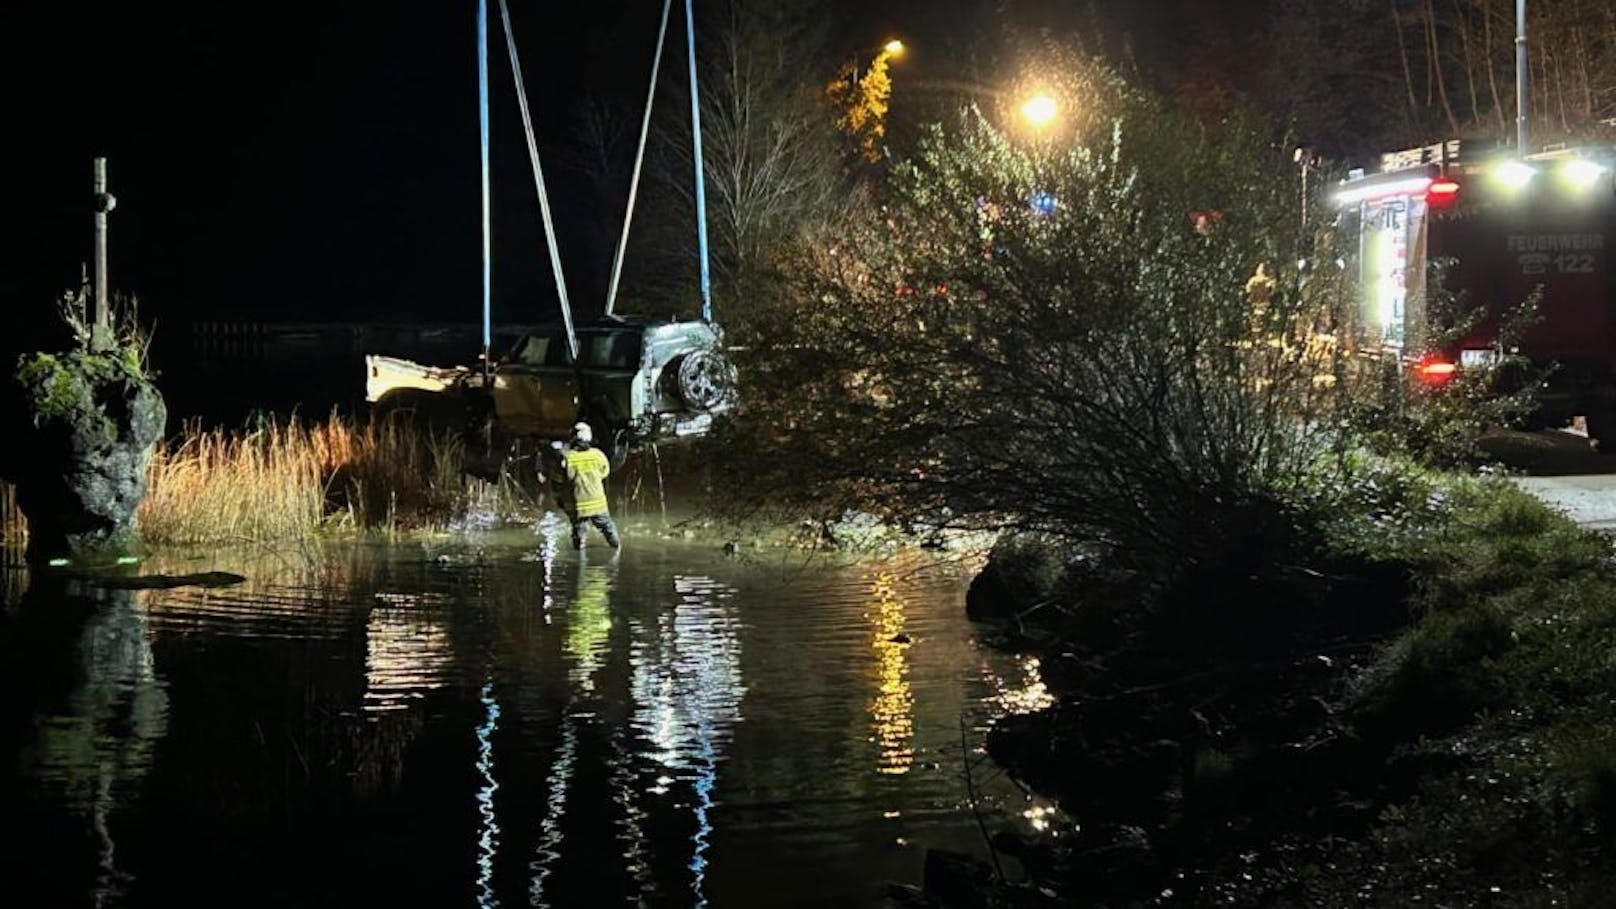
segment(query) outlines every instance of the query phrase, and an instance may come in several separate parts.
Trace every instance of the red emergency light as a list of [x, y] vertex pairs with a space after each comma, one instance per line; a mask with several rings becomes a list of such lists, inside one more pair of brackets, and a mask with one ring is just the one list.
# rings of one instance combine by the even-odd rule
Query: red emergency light
[[1427, 385], [1434, 386], [1443, 385], [1452, 380], [1458, 372], [1457, 364], [1444, 360], [1439, 357], [1432, 356], [1424, 359], [1416, 366], [1415, 372], [1419, 379]]
[[1432, 182], [1426, 191], [1427, 204], [1433, 207], [1447, 207], [1456, 201], [1460, 188], [1459, 184], [1449, 179], [1439, 179]]

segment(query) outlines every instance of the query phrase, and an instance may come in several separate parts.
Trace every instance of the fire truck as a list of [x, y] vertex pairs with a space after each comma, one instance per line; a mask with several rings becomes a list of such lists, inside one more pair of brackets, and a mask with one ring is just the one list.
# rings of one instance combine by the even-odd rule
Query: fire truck
[[[1518, 340], [1519, 354], [1546, 373], [1534, 422], [1544, 426], [1567, 425], [1577, 414], [1585, 417], [1589, 436], [1606, 452], [1616, 452], [1616, 281], [1612, 280], [1607, 252], [1616, 233], [1616, 146], [1565, 147], [1519, 157], [1510, 149], [1476, 151], [1457, 140], [1382, 155], [1378, 171], [1354, 170], [1338, 186], [1333, 200], [1342, 212], [1345, 237], [1356, 237], [1362, 325], [1370, 345], [1402, 358], [1420, 381], [1436, 386], [1448, 383], [1465, 370], [1488, 364], [1497, 354], [1502, 313], [1541, 291], [1536, 318]], [[1438, 344], [1427, 307], [1438, 289], [1426, 287], [1432, 261], [1452, 260], [1441, 280], [1466, 305], [1480, 308], [1474, 327], [1456, 342]]]

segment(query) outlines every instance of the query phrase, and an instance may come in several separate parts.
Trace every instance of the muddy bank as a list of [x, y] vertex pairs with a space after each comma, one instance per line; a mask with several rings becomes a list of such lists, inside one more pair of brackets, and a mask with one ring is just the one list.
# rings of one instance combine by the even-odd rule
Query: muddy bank
[[[1241, 572], [1197, 573], [1165, 586], [1051, 541], [1012, 540], [1000, 545], [971, 586], [966, 610], [997, 646], [1038, 656], [1053, 706], [1000, 720], [988, 736], [988, 754], [1014, 777], [1057, 803], [1071, 822], [1060, 838], [999, 835], [994, 844], [1026, 868], [1026, 880], [993, 895], [1024, 905], [1094, 905], [1201, 905], [1209, 898], [1207, 873], [1285, 836], [1348, 835], [1365, 831], [1383, 805], [1410, 792], [1425, 767], [1395, 759], [1397, 735], [1365, 726], [1354, 689], [1383, 641], [1411, 623], [1407, 566], [1356, 559], [1317, 560], [1308, 568], [1253, 552]], [[966, 905], [939, 891], [926, 894], [934, 905]]]

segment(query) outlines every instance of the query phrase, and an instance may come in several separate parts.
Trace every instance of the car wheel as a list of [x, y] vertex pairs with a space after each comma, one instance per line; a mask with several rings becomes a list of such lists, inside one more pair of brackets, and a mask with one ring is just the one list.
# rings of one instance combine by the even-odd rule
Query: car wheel
[[681, 356], [671, 365], [675, 371], [676, 390], [679, 397], [688, 407], [698, 411], [712, 410], [725, 402], [735, 392], [737, 381], [735, 368], [728, 359], [716, 351], [698, 350]]

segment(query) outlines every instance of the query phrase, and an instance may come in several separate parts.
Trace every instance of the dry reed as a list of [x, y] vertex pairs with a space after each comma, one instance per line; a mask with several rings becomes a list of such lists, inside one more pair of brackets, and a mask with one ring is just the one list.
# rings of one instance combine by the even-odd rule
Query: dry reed
[[336, 421], [310, 428], [295, 419], [284, 424], [273, 422], [244, 434], [189, 426], [177, 439], [159, 444], [148, 470], [148, 490], [136, 516], [144, 538], [153, 543], [258, 542], [304, 536], [314, 533], [324, 521], [325, 487], [334, 442], [329, 429]]
[[139, 526], [146, 541], [158, 544], [280, 540], [309, 536], [326, 527], [389, 532], [445, 529], [475, 507], [508, 516], [518, 498], [464, 475], [465, 448], [458, 438], [431, 434], [404, 420], [390, 419], [357, 424], [334, 415], [321, 423], [305, 424], [295, 419], [242, 433], [188, 428], [178, 439], [160, 446], [149, 471], [149, 489], [139, 511]]
[[[465, 446], [457, 437], [432, 434], [400, 418], [357, 423], [333, 415], [322, 422], [272, 421], [251, 430], [204, 429], [194, 423], [157, 447], [148, 470], [148, 489], [136, 516], [144, 540], [159, 545], [278, 541], [309, 537], [326, 528], [392, 532], [447, 529], [473, 516], [487, 522], [528, 513], [538, 505], [533, 491], [507, 474], [492, 483], [465, 475]], [[9, 545], [26, 539], [26, 520], [17, 505], [14, 487], [0, 481], [0, 540]]]
[[341, 461], [333, 461], [335, 489], [344, 508], [343, 519], [355, 528], [394, 531], [408, 529], [441, 529], [466, 512], [471, 496], [463, 474], [464, 445], [457, 437], [428, 434], [402, 418], [370, 422], [357, 431], [336, 420], [328, 421], [334, 445], [341, 444]]

